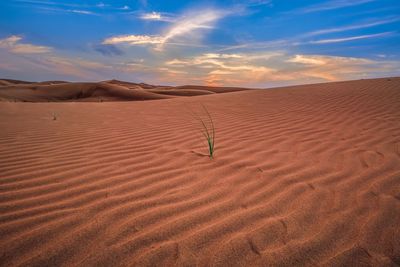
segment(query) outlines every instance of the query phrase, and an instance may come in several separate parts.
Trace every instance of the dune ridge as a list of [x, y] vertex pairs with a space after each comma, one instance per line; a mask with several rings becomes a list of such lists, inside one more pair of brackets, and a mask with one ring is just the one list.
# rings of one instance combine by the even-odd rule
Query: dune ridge
[[135, 83], [113, 80], [95, 83], [86, 83], [57, 81], [33, 82], [4, 79], [0, 81], [0, 101], [17, 102], [62, 102], [66, 101], [75, 102], [92, 102], [115, 101], [136, 101], [166, 99], [176, 97], [204, 95], [218, 93], [222, 93], [249, 90], [244, 88], [220, 87], [192, 86], [176, 86], [178, 87], [152, 85], [141, 83]]
[[[400, 78], [379, 79], [298, 86], [267, 90], [248, 90], [231, 93], [202, 95], [188, 98], [176, 97], [160, 101], [88, 103], [18, 103], [0, 102], [0, 266], [397, 266], [400, 262]], [[207, 147], [201, 135], [197, 121], [190, 116], [190, 111], [201, 113], [201, 104], [205, 105], [213, 117], [216, 129], [216, 147], [214, 159], [207, 158]]]

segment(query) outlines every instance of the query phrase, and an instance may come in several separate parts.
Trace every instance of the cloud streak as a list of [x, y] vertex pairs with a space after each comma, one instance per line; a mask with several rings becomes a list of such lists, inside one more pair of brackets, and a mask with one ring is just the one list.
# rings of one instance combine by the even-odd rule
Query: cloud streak
[[348, 37], [341, 38], [325, 39], [314, 41], [310, 41], [306, 43], [313, 44], [325, 44], [338, 43], [351, 41], [358, 40], [375, 38], [387, 36], [394, 34], [394, 32], [382, 32], [384, 33], [371, 34], [367, 35], [363, 35]]
[[344, 8], [349, 7], [356, 6], [376, 1], [377, 0], [354, 0], [350, 1], [346, 0], [333, 0], [318, 4], [312, 5], [307, 7], [295, 10], [294, 13], [299, 13], [304, 14], [318, 12], [332, 10]]
[[115, 36], [106, 39], [101, 43], [107, 45], [124, 44], [133, 45], [154, 44], [160, 44], [164, 42], [164, 38], [160, 36], [139, 35], [123, 35], [119, 36]]
[[83, 9], [81, 8], [90, 9], [94, 8], [99, 9], [119, 9], [126, 10], [131, 9], [126, 5], [118, 8], [112, 6], [108, 4], [104, 4], [103, 2], [99, 2], [96, 4], [75, 3], [64, 2], [58, 1], [51, 1], [31, 0], [13, 0], [13, 1], [21, 3], [39, 6], [52, 6], [65, 7], [77, 9]]
[[322, 44], [337, 43], [353, 41], [374, 38], [393, 36], [397, 33], [393, 31], [373, 34], [369, 34], [346, 37], [334, 38], [329, 38], [318, 40], [314, 40], [310, 39], [310, 37], [348, 31], [367, 28], [382, 25], [393, 23], [400, 21], [400, 17], [390, 17], [381, 20], [377, 20], [369, 22], [343, 26], [334, 28], [329, 28], [308, 32], [295, 36], [285, 39], [280, 39], [262, 42], [246, 42], [238, 44], [233, 45], [229, 45], [219, 49], [220, 52], [233, 50], [258, 49], [272, 49], [282, 47], [290, 48], [290, 47], [303, 45], [316, 44]]
[[[135, 34], [115, 36], [107, 38], [101, 43], [106, 44], [113, 44], [142, 45], [156, 45], [155, 49], [159, 51], [163, 51], [165, 44], [182, 44], [182, 40], [186, 41], [199, 39], [202, 36], [201, 31], [212, 29], [216, 21], [217, 21], [229, 13], [219, 10], [208, 9], [197, 12], [191, 12], [174, 21], [172, 25], [160, 35], [135, 35]], [[147, 20], [163, 20], [162, 14], [155, 12], [151, 13], [145, 14], [140, 18]]]
[[95, 15], [100, 16], [105, 10], [112, 11], [116, 11], [121, 14], [124, 11], [130, 10], [130, 7], [128, 5], [120, 6], [114, 6], [100, 2], [96, 4], [75, 3], [61, 2], [50, 1], [32, 0], [12, 0], [19, 4], [20, 2], [20, 6], [37, 9], [37, 10], [41, 10], [57, 12], [66, 13], [86, 15]]
[[144, 13], [139, 16], [140, 19], [146, 21], [153, 21], [170, 22], [175, 22], [176, 20], [173, 15], [166, 13], [156, 12], [155, 11], [148, 13]]
[[399, 21], [400, 21], [400, 17], [393, 17], [395, 18], [390, 18], [366, 23], [350, 25], [340, 27], [324, 29], [311, 32], [304, 35], [305, 36], [314, 36], [332, 33], [341, 32], [359, 29], [370, 28], [376, 26], [393, 23]]
[[66, 10], [64, 11], [78, 14], [91, 15], [92, 15], [96, 14], [90, 11], [84, 10], [79, 10], [73, 9], [75, 10]]
[[183, 19], [179, 20], [168, 30], [164, 36], [164, 42], [157, 48], [161, 49], [165, 43], [175, 38], [180, 37], [186, 37], [189, 35], [193, 36], [195, 32], [197, 35], [199, 30], [209, 29], [213, 28], [214, 23], [228, 13], [218, 10], [214, 10], [210, 9], [208, 10], [204, 10], [200, 12], [189, 14], [186, 15]]
[[161, 20], [162, 18], [161, 14], [158, 12], [152, 12], [150, 13], [146, 13], [141, 15], [140, 18], [144, 20]]

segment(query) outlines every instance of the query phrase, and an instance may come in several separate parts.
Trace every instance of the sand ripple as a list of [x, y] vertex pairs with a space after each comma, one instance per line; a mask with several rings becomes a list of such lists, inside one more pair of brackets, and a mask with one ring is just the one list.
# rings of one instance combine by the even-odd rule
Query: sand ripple
[[[301, 86], [272, 90], [248, 91], [144, 102], [70, 103], [0, 103], [0, 266], [283, 266], [400, 266], [400, 78], [393, 78]], [[217, 134], [215, 159], [211, 160], [205, 155], [207, 151], [196, 121], [189, 114], [188, 110], [201, 111], [199, 103], [206, 105], [215, 120]], [[57, 121], [52, 119], [53, 112], [58, 115]]]

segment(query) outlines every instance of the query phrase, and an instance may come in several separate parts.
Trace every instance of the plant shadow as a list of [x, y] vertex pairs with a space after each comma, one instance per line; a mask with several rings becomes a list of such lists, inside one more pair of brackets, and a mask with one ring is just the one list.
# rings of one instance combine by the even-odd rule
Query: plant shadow
[[206, 157], [210, 157], [209, 154], [199, 152], [192, 150], [191, 153], [198, 155], [196, 156]]

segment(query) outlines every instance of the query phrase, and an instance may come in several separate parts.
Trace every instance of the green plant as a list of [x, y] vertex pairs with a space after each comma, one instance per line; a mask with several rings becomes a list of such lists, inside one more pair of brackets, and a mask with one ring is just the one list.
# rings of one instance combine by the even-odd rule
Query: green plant
[[205, 121], [200, 117], [198, 117], [198, 118], [201, 123], [203, 128], [202, 131], [203, 135], [206, 139], [208, 145], [209, 155], [210, 158], [213, 158], [214, 153], [215, 149], [215, 129], [213, 121], [211, 116], [209, 112], [205, 106], [203, 104], [202, 106], [207, 116], [209, 121], [209, 125], [207, 125]]

